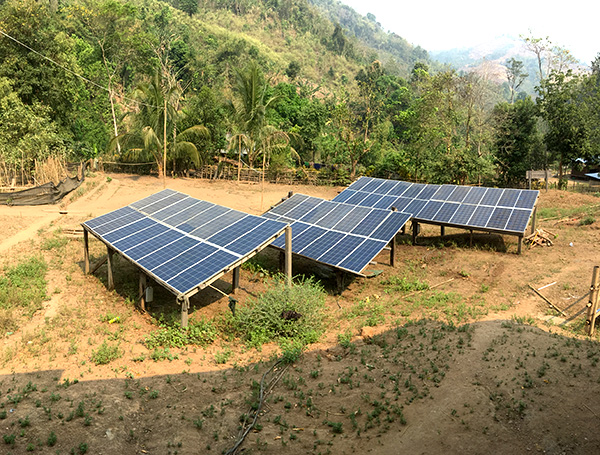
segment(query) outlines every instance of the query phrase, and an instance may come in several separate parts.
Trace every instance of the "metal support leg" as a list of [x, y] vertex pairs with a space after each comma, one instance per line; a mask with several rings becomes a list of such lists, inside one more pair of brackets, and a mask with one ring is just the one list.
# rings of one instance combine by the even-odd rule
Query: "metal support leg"
[[288, 287], [291, 287], [292, 283], [292, 227], [288, 225], [285, 229], [285, 248], [284, 273], [286, 277], [286, 282]]
[[240, 276], [240, 267], [238, 266], [233, 269], [232, 288], [232, 293], [235, 294], [237, 293], [237, 289], [239, 288]]
[[390, 263], [391, 267], [395, 267], [396, 265], [396, 258], [397, 240], [395, 235], [394, 237], [391, 241], [390, 246], [391, 246], [390, 251]]
[[440, 234], [442, 238], [445, 236], [445, 226], [441, 226], [440, 229]]
[[141, 271], [140, 270], [139, 279], [139, 286], [140, 302], [140, 306], [141, 310], [145, 312], [146, 310], [146, 295], [147, 279], [145, 274]]
[[188, 297], [184, 297], [180, 302], [181, 308], [181, 327], [185, 328], [186, 327], [188, 326], [189, 306], [189, 299]]
[[532, 235], [535, 231], [536, 229], [537, 209], [537, 206], [535, 206], [533, 211], [531, 223], [531, 231]]
[[413, 220], [412, 223], [412, 245], [416, 245], [417, 243], [418, 225], [419, 227], [418, 222], [417, 222]]
[[84, 228], [83, 234], [84, 246], [84, 272], [86, 275], [90, 273], [90, 266], [89, 245], [89, 235], [88, 231]]
[[109, 291], [114, 289], [113, 270], [112, 272], [113, 256], [114, 252], [111, 248], [107, 246], [107, 286]]
[[522, 251], [522, 242], [523, 238], [524, 237], [520, 236], [518, 238], [518, 254], [521, 255]]

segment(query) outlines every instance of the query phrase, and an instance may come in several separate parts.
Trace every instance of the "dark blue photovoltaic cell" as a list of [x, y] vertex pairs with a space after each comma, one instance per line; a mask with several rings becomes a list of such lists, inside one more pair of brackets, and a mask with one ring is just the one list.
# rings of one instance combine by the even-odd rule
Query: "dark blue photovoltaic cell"
[[450, 196], [447, 199], [448, 202], [463, 202], [463, 200], [469, 192], [471, 189], [471, 187], [463, 186], [457, 186]]
[[533, 209], [539, 193], [537, 190], [522, 190], [520, 195], [514, 207], [520, 208], [527, 209]]
[[258, 217], [247, 215], [247, 216], [234, 223], [233, 223], [209, 237], [206, 240], [211, 243], [221, 246], [225, 246], [234, 241], [246, 233], [255, 228], [264, 222], [264, 220]]
[[498, 229], [503, 230], [511, 214], [512, 209], [500, 207], [496, 207], [489, 220], [486, 227], [492, 229]]
[[393, 204], [394, 207], [399, 211], [407, 212], [406, 209], [408, 206], [413, 200], [413, 199], [402, 197], [400, 197], [396, 199], [396, 200]]
[[336, 204], [336, 206], [326, 215], [322, 218], [316, 223], [318, 226], [330, 229], [334, 226], [354, 209], [354, 206], [345, 204]]
[[104, 236], [105, 240], [112, 244], [120, 239], [130, 236], [135, 233], [150, 227], [158, 225], [156, 222], [148, 218], [143, 218], [140, 220], [135, 222], [114, 230]]
[[216, 275], [228, 266], [234, 262], [237, 258], [224, 250], [217, 250], [216, 252], [198, 263], [194, 265], [168, 281], [168, 284], [176, 289], [181, 293], [185, 293], [193, 289], [201, 283]]
[[318, 198], [309, 197], [300, 204], [289, 211], [285, 215], [285, 217], [296, 220], [303, 216], [319, 205], [324, 201]]
[[502, 195], [504, 191], [503, 189], [493, 188], [488, 188], [479, 205], [495, 206]]
[[148, 255], [160, 248], [164, 247], [184, 237], [182, 233], [172, 230], [167, 230], [166, 232], [152, 237], [147, 240], [132, 247], [125, 251], [126, 255], [136, 262], [143, 257]]
[[169, 195], [165, 198], [151, 204], [138, 209], [141, 212], [148, 215], [152, 215], [156, 212], [165, 208], [181, 200], [190, 197], [184, 194], [175, 192], [177, 193]]
[[331, 212], [335, 208], [337, 204], [332, 202], [327, 201], [323, 201], [311, 210], [304, 215], [299, 218], [301, 222], [302, 221], [311, 224], [316, 224], [318, 220], [319, 220]]
[[446, 201], [451, 194], [456, 188], [456, 186], [454, 185], [442, 185], [438, 190], [433, 196], [432, 199], [435, 200], [442, 201]]
[[272, 208], [269, 212], [274, 213], [280, 215], [285, 215], [289, 211], [296, 207], [309, 198], [310, 197], [300, 194], [295, 194], [289, 198]]
[[148, 228], [138, 232], [134, 235], [123, 238], [117, 241], [113, 242], [113, 245], [116, 250], [126, 252], [130, 249], [142, 244], [148, 240], [158, 236], [170, 230], [169, 228], [159, 223], [155, 223]]
[[513, 208], [522, 190], [512, 189], [505, 189], [503, 194], [499, 201], [498, 200], [497, 206], [504, 207], [508, 207]]
[[453, 216], [456, 212], [460, 204], [452, 202], [446, 202], [435, 215], [434, 220], [439, 223], [447, 223]]
[[[198, 242], [193, 246], [181, 252], [177, 256], [172, 256], [167, 260], [162, 262], [152, 271], [162, 278], [167, 282], [188, 268], [200, 262], [205, 258], [218, 250], [219, 249], [204, 242]], [[178, 246], [178, 242], [173, 246]]]
[[469, 221], [468, 225], [476, 227], [485, 227], [494, 209], [493, 207], [485, 206], [478, 206]]
[[176, 227], [187, 233], [191, 232], [195, 229], [199, 227], [204, 225], [211, 220], [215, 219], [231, 210], [225, 207], [214, 205], [213, 206], [199, 214], [194, 216], [182, 223], [175, 226]]
[[390, 209], [394, 204], [398, 198], [397, 196], [391, 196], [387, 195], [389, 196], [383, 196], [378, 203], [373, 206], [374, 208], [385, 209]]
[[201, 243], [199, 240], [186, 236], [182, 236], [181, 238], [166, 246], [160, 245], [155, 245], [153, 252], [137, 260], [137, 261], [141, 266], [150, 271], [164, 263], [179, 255], [190, 248]]
[[388, 242], [374, 240], [370, 239], [366, 239], [363, 243], [354, 249], [338, 266], [351, 271], [358, 271], [359, 274], [373, 259], [385, 246]]
[[[310, 227], [310, 225], [303, 223], [299, 222], [295, 222], [291, 224], [292, 232], [292, 243], [294, 242], [295, 238], [299, 236], [303, 231]], [[279, 236], [272, 244], [272, 245], [283, 249], [285, 246], [285, 236]], [[293, 251], [297, 251], [293, 248], [292, 249]]]
[[410, 215], [406, 213], [398, 212], [391, 212], [388, 217], [380, 226], [371, 236], [372, 238], [385, 241], [386, 243], [390, 241], [406, 223], [410, 219]]
[[190, 234], [201, 239], [206, 239], [221, 230], [224, 229], [246, 217], [247, 215], [241, 212], [230, 210], [217, 218], [191, 231]]
[[425, 206], [420, 211], [417, 218], [424, 220], [433, 220], [436, 214], [442, 206], [444, 202], [438, 201], [432, 201], [427, 202]]
[[128, 207], [124, 207], [108, 213], [87, 221], [84, 224], [88, 227], [93, 230], [102, 225], [120, 218], [135, 212], [136, 211]]
[[[200, 203], [200, 201], [194, 198], [188, 197], [177, 202], [159, 211], [155, 212], [152, 216], [153, 218], [158, 220], [163, 221], [172, 216], [181, 212], [184, 212], [196, 214], [195, 208], [191, 211], [187, 211], [196, 205]], [[192, 215], [191, 214], [187, 216], [189, 219]]]
[[357, 235], [362, 235], [367, 237], [378, 228], [385, 218], [386, 219], [389, 213], [388, 211], [372, 210], [350, 233]]
[[357, 181], [353, 182], [349, 187], [349, 189], [356, 191], [360, 190], [365, 186], [370, 183], [373, 179], [368, 177], [360, 177]]
[[406, 208], [402, 209], [401, 210], [406, 213], [411, 214], [413, 217], [417, 218], [419, 213], [427, 203], [427, 201], [415, 199], [411, 201]]
[[[282, 227], [280, 223], [275, 222], [271, 220], [266, 220], [256, 228], [244, 234], [231, 243], [226, 245], [227, 249], [241, 255], [245, 255], [253, 251], [262, 245], [271, 238], [281, 231]], [[285, 236], [281, 235], [278, 239], [281, 238], [284, 242], [282, 247], [285, 247]]]
[[345, 202], [357, 192], [354, 191], [349, 189], [345, 189], [347, 190], [344, 190], [340, 193], [334, 198], [333, 197], [332, 201], [337, 202]]
[[340, 232], [332, 231], [327, 231], [324, 235], [320, 237], [313, 242], [302, 250], [297, 253], [311, 258], [318, 258], [332, 247], [336, 247], [336, 245], [340, 240], [346, 236], [346, 234]]
[[133, 203], [129, 206], [139, 210], [146, 206], [165, 198], [173, 194], [176, 194], [175, 190], [165, 189]]
[[435, 193], [439, 190], [441, 186], [439, 185], [427, 185], [419, 194], [418, 198], [421, 199], [426, 200], [430, 200]]
[[332, 248], [316, 259], [322, 262], [329, 264], [336, 265], [344, 259], [360, 245], [365, 239], [362, 237], [347, 234], [343, 239], [339, 241], [335, 248]]
[[370, 213], [372, 209], [364, 207], [357, 206], [333, 227], [333, 229], [344, 232], [350, 232]]
[[449, 221], [450, 223], [458, 225], [468, 225], [469, 220], [471, 217], [477, 206], [468, 204], [461, 204], [456, 211], [452, 217]]
[[419, 194], [426, 186], [425, 184], [414, 184], [409, 188], [408, 188], [404, 194], [401, 195], [404, 197], [413, 198], [417, 198]]
[[128, 214], [98, 226], [94, 230], [98, 235], [103, 236], [123, 226], [140, 220], [144, 218], [144, 215], [136, 211], [132, 211], [132, 212]]
[[513, 232], [524, 233], [528, 225], [531, 214], [531, 210], [514, 209], [509, 219], [505, 229]]
[[369, 193], [374, 193], [381, 194], [378, 190], [379, 187], [381, 187], [384, 181], [380, 179], [373, 179], [360, 190]]
[[[174, 214], [170, 216], [163, 220], [167, 224], [173, 227], [179, 226], [194, 217], [197, 217], [212, 207], [216, 205], [209, 202], [196, 200], [192, 198], [189, 199], [196, 201], [197, 203], [190, 207], [190, 208]], [[157, 215], [155, 214], [153, 217]]]
[[356, 205], [360, 205], [360, 202], [366, 198], [369, 194], [364, 192], [356, 192], [355, 194], [346, 201], [346, 203]]
[[327, 230], [311, 225], [296, 237], [292, 236], [292, 250], [295, 252], [300, 251], [327, 232]]
[[484, 187], [472, 187], [465, 197], [462, 202], [470, 204], [479, 204], [481, 200], [484, 196], [488, 189]]
[[412, 184], [408, 182], [404, 182], [400, 181], [387, 193], [390, 195], [400, 196], [404, 196], [404, 194], [409, 187], [413, 185]]
[[364, 199], [357, 205], [369, 207], [374, 207], [383, 197], [382, 195], [378, 194], [370, 194]]
[[385, 195], [390, 191], [396, 186], [396, 182], [392, 180], [382, 180], [382, 185], [377, 189], [377, 193], [384, 195]]

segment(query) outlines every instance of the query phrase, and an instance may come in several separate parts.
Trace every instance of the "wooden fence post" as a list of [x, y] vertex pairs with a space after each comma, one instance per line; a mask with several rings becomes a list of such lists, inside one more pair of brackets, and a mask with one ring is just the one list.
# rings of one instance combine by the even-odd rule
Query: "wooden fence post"
[[595, 329], [595, 322], [597, 314], [598, 309], [598, 305], [600, 286], [600, 266], [595, 266], [593, 270], [592, 281], [590, 289], [590, 294], [589, 301], [587, 305], [588, 308], [586, 320], [586, 324], [588, 327], [588, 335], [593, 336]]

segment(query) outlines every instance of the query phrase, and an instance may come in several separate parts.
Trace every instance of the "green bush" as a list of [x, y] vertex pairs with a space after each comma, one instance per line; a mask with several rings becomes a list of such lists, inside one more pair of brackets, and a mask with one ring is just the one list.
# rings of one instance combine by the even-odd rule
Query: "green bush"
[[123, 356], [123, 352], [118, 345], [109, 345], [106, 341], [102, 341], [104, 342], [99, 346], [97, 350], [93, 350], [92, 353], [91, 360], [97, 365], [102, 365], [110, 363], [110, 362]]
[[209, 321], [201, 320], [197, 322], [191, 322], [187, 328], [182, 328], [178, 322], [172, 325], [162, 324], [160, 328], [146, 337], [145, 342], [146, 346], [150, 349], [160, 347], [181, 348], [187, 345], [196, 345], [205, 346], [214, 342], [217, 336], [217, 330], [213, 322]]
[[[304, 345], [317, 341], [324, 329], [324, 316], [323, 309], [325, 301], [323, 288], [312, 279], [308, 279], [295, 284], [288, 289], [283, 280], [274, 280], [267, 290], [255, 300], [250, 300], [246, 306], [239, 306], [234, 321], [236, 329], [250, 346], [259, 346], [266, 342], [289, 338]], [[285, 318], [286, 314], [292, 317]]]
[[47, 265], [43, 258], [39, 257], [30, 257], [16, 265], [5, 269], [5, 275], [0, 277], [0, 308], [5, 309], [10, 309], [19, 307], [26, 309], [29, 315], [41, 308], [42, 302], [47, 299], [45, 277], [47, 270]]

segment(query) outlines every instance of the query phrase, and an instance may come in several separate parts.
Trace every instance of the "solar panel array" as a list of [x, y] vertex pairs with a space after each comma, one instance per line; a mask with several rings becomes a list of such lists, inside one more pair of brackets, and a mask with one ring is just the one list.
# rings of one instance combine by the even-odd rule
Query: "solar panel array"
[[505, 189], [451, 185], [439, 185], [412, 183], [400, 181], [361, 177], [332, 200], [365, 207], [385, 209], [393, 207], [400, 211], [411, 214], [413, 219], [417, 221], [429, 222], [452, 226], [498, 231], [513, 234], [523, 234], [526, 229], [537, 200], [539, 192], [534, 190]]
[[185, 294], [204, 283], [282, 233], [287, 223], [248, 214], [196, 199], [182, 193], [167, 189], [124, 207], [82, 223], [86, 228], [124, 256], [139, 266], [155, 279], [177, 294]]
[[[275, 207], [262, 216], [292, 224], [292, 249], [293, 253], [360, 275], [362, 271], [389, 242], [410, 218], [410, 214], [375, 208], [352, 205], [299, 194], [294, 195]], [[284, 248], [284, 238], [279, 238], [271, 244], [280, 248]]]

